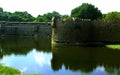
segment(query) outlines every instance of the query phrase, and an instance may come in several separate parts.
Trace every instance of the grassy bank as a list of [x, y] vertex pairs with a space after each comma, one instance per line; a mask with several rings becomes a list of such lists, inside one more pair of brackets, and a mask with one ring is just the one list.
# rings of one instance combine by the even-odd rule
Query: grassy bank
[[114, 49], [120, 49], [120, 44], [117, 44], [113, 45], [106, 45], [106, 47]]
[[[0, 64], [0, 75], [21, 75], [21, 74], [21, 72], [17, 69], [12, 68], [10, 67], [4, 66]], [[42, 75], [40, 74], [22, 74], [23, 75]]]
[[9, 67], [1, 65], [0, 66], [0, 75], [20, 75], [20, 71], [16, 69]]
[[26, 75], [42, 75], [40, 74], [23, 74]]

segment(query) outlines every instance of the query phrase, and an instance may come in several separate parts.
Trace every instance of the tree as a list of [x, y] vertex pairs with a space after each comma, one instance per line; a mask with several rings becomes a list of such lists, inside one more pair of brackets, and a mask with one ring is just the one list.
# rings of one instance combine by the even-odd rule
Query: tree
[[64, 19], [69, 19], [71, 17], [68, 15], [61, 15], [61, 18]]
[[3, 10], [4, 9], [0, 7], [0, 22], [2, 20]]
[[2, 19], [0, 20], [5, 21], [9, 21], [9, 16], [13, 14], [9, 12], [4, 12], [2, 15]]
[[89, 19], [94, 20], [100, 18], [102, 18], [102, 14], [100, 10], [98, 10], [98, 8], [91, 4], [85, 3], [84, 2], [81, 6], [74, 8], [71, 12], [71, 17], [78, 17], [84, 19]]
[[3, 8], [0, 7], [0, 13], [2, 13], [3, 12]]
[[56, 16], [60, 16], [60, 14], [58, 12], [54, 11], [52, 12], [50, 12], [43, 15], [39, 15], [36, 19], [35, 22], [44, 22], [42, 21], [46, 22], [50, 22], [52, 18], [52, 17]]
[[38, 15], [38, 16], [35, 20], [35, 22], [44, 22], [43, 16], [42, 15]]
[[111, 12], [107, 14], [104, 19], [106, 22], [115, 23], [119, 22], [118, 23], [120, 22], [120, 12]]
[[8, 19], [10, 20], [8, 21], [16, 21], [20, 22], [24, 20], [20, 17], [15, 15], [10, 15]]
[[2, 10], [4, 9], [0, 7], [0, 21], [16, 21], [23, 22], [34, 21], [35, 19], [33, 16], [26, 11], [23, 12], [17, 11], [13, 13], [7, 12]]
[[21, 12], [17, 11], [15, 12], [10, 15], [9, 16], [9, 21], [17, 21], [21, 22], [22, 21], [23, 22], [34, 21], [34, 17], [27, 12], [25, 11], [26, 12]]

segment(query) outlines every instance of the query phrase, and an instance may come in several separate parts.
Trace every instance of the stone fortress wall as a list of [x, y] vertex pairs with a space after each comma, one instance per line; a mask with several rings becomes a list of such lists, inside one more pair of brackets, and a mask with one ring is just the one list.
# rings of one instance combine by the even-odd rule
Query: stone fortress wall
[[79, 44], [77, 45], [82, 44], [104, 44], [102, 43], [106, 44], [115, 43], [120, 43], [120, 25], [118, 24], [110, 24], [100, 20], [92, 21], [89, 19], [83, 19], [75, 18], [67, 20], [63, 21], [65, 20], [63, 20], [59, 17], [54, 17], [52, 21], [52, 28], [53, 26], [52, 35], [52, 42], [55, 43], [60, 43], [64, 44], [62, 43], [66, 44], [64, 43], [71, 44]]
[[48, 36], [46, 37], [51, 37], [51, 26], [50, 22], [46, 23], [47, 22], [40, 22], [36, 23], [32, 22], [0, 22], [0, 35], [3, 36], [35, 36], [44, 37]]
[[52, 38], [52, 43], [62, 43], [78, 45], [83, 44], [101, 44], [101, 43], [103, 44], [120, 43], [120, 25], [118, 24], [113, 24], [107, 23], [103, 21], [99, 20], [92, 21], [89, 19], [81, 19], [77, 18], [65, 20], [63, 20], [59, 17], [54, 17], [52, 20], [52, 22], [37, 22], [39, 23], [31, 22], [0, 22], [0, 35], [3, 36], [26, 36], [43, 37], [47, 37]]

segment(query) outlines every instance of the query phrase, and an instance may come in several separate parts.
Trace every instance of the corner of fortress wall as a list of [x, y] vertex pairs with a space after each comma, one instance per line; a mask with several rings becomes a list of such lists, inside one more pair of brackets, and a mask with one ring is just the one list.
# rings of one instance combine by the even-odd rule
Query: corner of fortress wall
[[91, 28], [90, 24], [91, 26], [91, 20], [89, 19], [83, 19], [75, 18], [67, 20], [62, 20], [62, 19], [58, 17], [53, 19], [55, 19], [54, 22], [54, 26], [53, 24], [54, 29], [53, 30], [53, 37], [54, 39], [52, 40], [59, 42], [74, 42], [72, 43], [77, 42], [90, 41], [89, 36]]
[[89, 19], [83, 19], [75, 18], [67, 20], [63, 20], [59, 17], [55, 17], [52, 23], [53, 24], [52, 27], [53, 27], [52, 34], [52, 39], [53, 37], [52, 41], [55, 42], [61, 42], [59, 43], [66, 42], [64, 43], [68, 42], [73, 43], [88, 42], [103, 42], [107, 43], [111, 42], [112, 43], [116, 42], [117, 44], [117, 42], [120, 43], [120, 25], [118, 24], [113, 24], [111, 25], [101, 20], [96, 20], [92, 21]]

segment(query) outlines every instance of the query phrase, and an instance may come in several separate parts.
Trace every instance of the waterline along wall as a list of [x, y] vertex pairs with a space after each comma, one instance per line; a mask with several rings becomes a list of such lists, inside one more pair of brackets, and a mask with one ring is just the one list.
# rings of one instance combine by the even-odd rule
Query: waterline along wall
[[93, 45], [97, 44], [101, 45], [106, 44], [116, 43], [120, 43], [120, 24], [110, 24], [106, 22], [100, 20], [92, 21], [89, 19], [81, 19], [77, 18], [71, 19], [65, 21], [63, 20], [59, 17], [54, 17], [52, 21], [52, 28], [53, 26], [52, 33], [52, 43], [55, 44], [66, 44], [81, 45]]
[[51, 28], [51, 23], [49, 22], [40, 22], [36, 23], [32, 22], [0, 22], [0, 35], [3, 36], [33, 36], [37, 37], [35, 36], [44, 37], [51, 37], [51, 31], [52, 33]]

